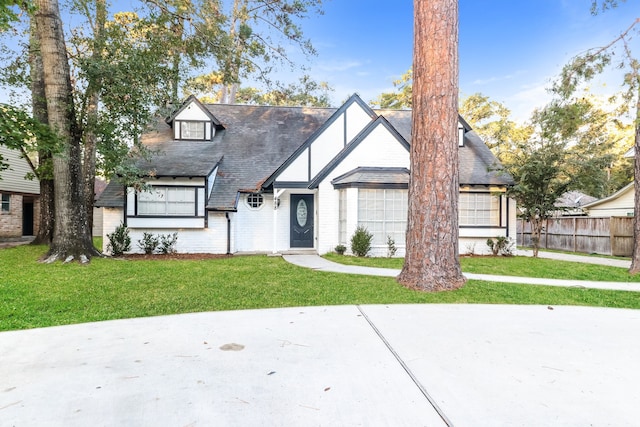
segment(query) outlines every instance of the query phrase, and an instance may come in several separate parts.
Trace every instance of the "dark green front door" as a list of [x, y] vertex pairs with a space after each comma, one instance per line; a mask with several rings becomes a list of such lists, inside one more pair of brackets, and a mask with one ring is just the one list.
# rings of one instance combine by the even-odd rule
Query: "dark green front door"
[[292, 194], [290, 202], [290, 246], [293, 248], [314, 248], [314, 209], [313, 202], [314, 196], [311, 194]]

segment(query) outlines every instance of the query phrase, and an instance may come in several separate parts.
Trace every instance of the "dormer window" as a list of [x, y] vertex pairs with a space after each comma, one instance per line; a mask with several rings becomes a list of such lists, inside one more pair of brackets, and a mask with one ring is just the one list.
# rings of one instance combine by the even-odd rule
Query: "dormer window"
[[180, 131], [179, 135], [180, 139], [191, 140], [202, 140], [206, 139], [206, 134], [207, 122], [199, 121], [179, 121]]

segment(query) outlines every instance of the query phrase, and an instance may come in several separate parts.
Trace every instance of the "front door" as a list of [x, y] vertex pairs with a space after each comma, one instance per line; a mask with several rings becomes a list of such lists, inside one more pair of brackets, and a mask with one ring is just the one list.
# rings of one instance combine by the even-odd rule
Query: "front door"
[[34, 205], [32, 201], [23, 201], [23, 236], [30, 236], [34, 234]]
[[290, 223], [290, 246], [293, 248], [314, 248], [314, 209], [313, 202], [314, 196], [311, 194], [291, 194]]

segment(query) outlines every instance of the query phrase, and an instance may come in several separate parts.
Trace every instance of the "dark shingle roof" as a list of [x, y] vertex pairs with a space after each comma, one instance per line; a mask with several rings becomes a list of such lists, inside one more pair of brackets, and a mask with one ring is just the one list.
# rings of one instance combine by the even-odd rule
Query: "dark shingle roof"
[[[216, 120], [218, 129], [212, 141], [186, 141], [174, 140], [172, 128], [163, 119], [157, 122], [156, 129], [145, 135], [142, 142], [155, 153], [149, 160], [141, 161], [138, 166], [157, 176], [185, 177], [190, 176], [205, 177], [219, 166], [213, 189], [207, 204], [207, 209], [220, 210], [235, 210], [238, 192], [259, 191], [266, 180], [316, 131], [339, 109], [332, 108], [281, 107], [211, 104], [204, 104], [208, 111]], [[465, 134], [465, 146], [460, 148], [460, 185], [509, 185], [514, 183], [510, 176], [488, 171], [497, 161], [489, 149], [472, 130]], [[389, 122], [407, 142], [411, 143], [411, 110], [374, 110]], [[105, 191], [96, 205], [110, 207], [123, 206], [123, 187], [116, 183], [111, 183]]]
[[[464, 142], [464, 146], [459, 148], [459, 181], [460, 185], [514, 185], [512, 177], [505, 173], [496, 171], [502, 167], [488, 147], [474, 131], [470, 130], [465, 133]], [[376, 113], [385, 117], [406, 140], [411, 144], [411, 128], [412, 112], [409, 110], [375, 110]], [[462, 118], [463, 124], [467, 129], [468, 125]]]
[[331, 181], [335, 188], [344, 188], [353, 186], [360, 187], [364, 187], [373, 186], [377, 188], [381, 185], [390, 186], [398, 188], [408, 188], [409, 178], [409, 170], [405, 168], [364, 167], [359, 167], [336, 178]]

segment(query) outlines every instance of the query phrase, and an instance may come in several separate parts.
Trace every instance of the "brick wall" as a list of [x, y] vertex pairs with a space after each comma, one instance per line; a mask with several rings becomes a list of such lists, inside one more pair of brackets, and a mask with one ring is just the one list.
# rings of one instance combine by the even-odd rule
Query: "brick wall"
[[10, 197], [10, 212], [5, 212], [0, 210], [0, 238], [5, 238], [22, 237], [22, 229], [23, 195], [11, 194]]

